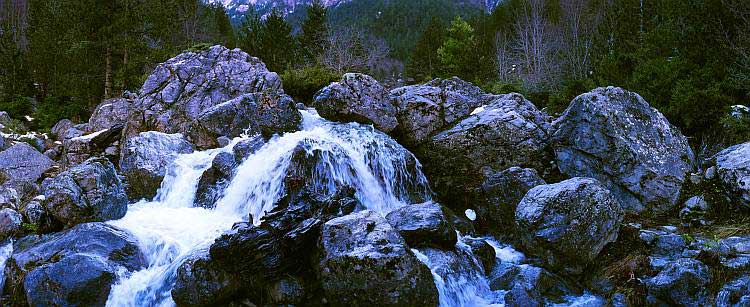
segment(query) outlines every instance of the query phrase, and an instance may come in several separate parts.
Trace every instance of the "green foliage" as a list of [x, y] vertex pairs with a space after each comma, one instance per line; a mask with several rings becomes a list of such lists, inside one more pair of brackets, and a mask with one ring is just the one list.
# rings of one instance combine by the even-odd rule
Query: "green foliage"
[[39, 226], [35, 224], [27, 223], [26, 224], [25, 222], [21, 224], [21, 228], [24, 233], [38, 233], [39, 231]]
[[208, 50], [213, 45], [210, 43], [198, 43], [193, 45], [185, 51], [194, 52], [200, 52]]
[[29, 115], [33, 114], [34, 110], [34, 103], [32, 98], [20, 96], [16, 96], [9, 100], [4, 101], [0, 101], [0, 110], [8, 112], [9, 116], [15, 119], [19, 119], [24, 117], [25, 115]]
[[738, 144], [750, 141], [750, 116], [739, 116], [735, 117], [730, 114], [726, 114], [721, 120], [721, 124], [723, 128], [722, 135], [724, 139], [724, 144]]
[[36, 118], [34, 122], [37, 126], [37, 129], [42, 129], [54, 126], [59, 120], [67, 118], [76, 121], [81, 121], [89, 116], [87, 110], [82, 103], [76, 101], [71, 98], [52, 97], [48, 97], [41, 102], [40, 102], [33, 117]]
[[444, 25], [440, 19], [433, 17], [425, 30], [421, 35], [409, 59], [407, 67], [407, 74], [414, 77], [418, 80], [423, 81], [428, 80], [436, 76], [440, 70], [440, 61], [438, 58], [438, 49], [443, 45], [445, 33]]
[[465, 80], [473, 81], [476, 78], [475, 69], [478, 63], [476, 56], [476, 42], [473, 27], [460, 17], [456, 17], [452, 22], [442, 46], [437, 50], [438, 58], [441, 64], [444, 76], [457, 76]]
[[307, 10], [307, 15], [301, 27], [302, 33], [299, 38], [300, 44], [309, 62], [314, 62], [323, 52], [327, 43], [328, 36], [327, 15], [327, 9], [319, 0], [315, 0]]
[[318, 65], [314, 66], [310, 66], [299, 69], [287, 69], [281, 76], [285, 92], [294, 98], [295, 101], [299, 101], [307, 103], [312, 101], [313, 97], [317, 91], [333, 82], [338, 80], [342, 77], [334, 72], [321, 66]]

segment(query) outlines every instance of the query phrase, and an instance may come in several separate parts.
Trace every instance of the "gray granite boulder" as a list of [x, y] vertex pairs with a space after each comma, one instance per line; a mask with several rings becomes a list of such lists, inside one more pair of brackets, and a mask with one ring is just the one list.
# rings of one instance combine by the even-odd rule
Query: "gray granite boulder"
[[44, 202], [47, 212], [53, 217], [67, 227], [71, 227], [80, 223], [112, 220], [122, 218], [127, 212], [128, 199], [122, 183], [113, 166], [106, 158], [91, 158], [83, 163], [69, 169], [55, 177], [47, 179], [43, 182], [42, 187], [46, 201]]
[[710, 273], [708, 267], [704, 264], [697, 260], [689, 258], [682, 258], [669, 263], [655, 276], [644, 281], [649, 293], [648, 301], [650, 304], [661, 305], [661, 304], [687, 306], [704, 306], [709, 303], [708, 289], [706, 287], [710, 281]]
[[598, 179], [609, 188], [625, 209], [630, 212], [647, 212], [661, 213], [673, 208], [679, 199], [682, 185], [693, 168], [694, 156], [686, 137], [658, 111], [652, 107], [638, 94], [614, 87], [596, 89], [579, 96], [573, 100], [562, 116], [555, 121], [554, 146], [557, 164], [561, 171], [571, 177], [589, 177]]
[[169, 134], [153, 131], [141, 133], [137, 136], [129, 139], [123, 144], [122, 153], [119, 164], [121, 173], [126, 177], [128, 186], [126, 191], [131, 199], [148, 198], [155, 196], [168, 167], [180, 154], [193, 153], [193, 146], [180, 134]]
[[318, 264], [318, 272], [325, 298], [333, 305], [403, 305], [436, 306], [438, 295], [430, 270], [413, 255], [399, 233], [375, 212], [366, 210], [360, 212], [333, 219], [324, 224], [320, 241], [320, 260]]
[[730, 147], [717, 154], [711, 159], [715, 161], [716, 171], [724, 189], [729, 192], [732, 198], [746, 207], [750, 207], [750, 142], [748, 142]]
[[59, 121], [51, 128], [52, 135], [53, 133], [59, 140], [63, 137], [65, 133], [75, 125], [71, 120], [67, 119], [63, 119]]
[[31, 146], [20, 141], [4, 151], [0, 152], [0, 170], [4, 171], [7, 175], [11, 184], [16, 185], [26, 182], [31, 183], [36, 183], [42, 176], [45, 172], [57, 164], [52, 160], [47, 157]]
[[243, 94], [266, 91], [280, 91], [282, 82], [277, 74], [268, 71], [265, 65], [258, 58], [252, 57], [239, 49], [228, 49], [218, 45], [199, 52], [185, 52], [158, 65], [145, 82], [133, 104], [124, 133], [124, 139], [128, 139], [144, 131], [157, 131], [167, 133], [186, 133], [194, 120], [207, 109], [235, 98]]
[[22, 215], [13, 209], [9, 208], [5, 208], [0, 211], [0, 242], [14, 235], [21, 229], [22, 219]]
[[391, 90], [390, 93], [398, 110], [398, 117], [399, 125], [397, 133], [402, 141], [411, 145], [419, 144], [445, 127], [458, 121], [469, 115], [477, 108], [489, 102], [494, 96], [484, 93], [479, 87], [455, 77], [447, 79], [435, 79], [425, 84], [406, 86]]
[[8, 259], [5, 270], [7, 278], [6, 284], [7, 294], [14, 304], [33, 306], [101, 306], [105, 304], [111, 288], [118, 278], [119, 272], [140, 270], [146, 266], [146, 260], [139, 248], [136, 239], [126, 232], [102, 223], [86, 223], [56, 234], [42, 237], [38, 241], [24, 244], [16, 244], [12, 257]]
[[198, 148], [209, 148], [220, 147], [217, 138], [222, 137], [234, 138], [244, 133], [251, 135], [258, 134], [268, 136], [278, 133], [296, 131], [301, 123], [301, 116], [290, 96], [274, 92], [265, 92], [244, 94], [231, 100], [213, 106], [200, 113], [189, 130], [188, 137]]
[[319, 91], [314, 98], [313, 105], [321, 116], [330, 120], [346, 122], [351, 121], [367, 124], [373, 124], [375, 128], [387, 133], [392, 131], [399, 125], [396, 116], [397, 109], [392, 103], [388, 92], [378, 81], [367, 75], [355, 73], [346, 73], [340, 82], [335, 82]]
[[480, 192], [481, 196], [475, 207], [480, 219], [487, 222], [492, 228], [506, 230], [513, 230], [516, 207], [530, 189], [537, 186], [547, 184], [538, 174], [536, 170], [529, 168], [512, 167], [505, 170], [488, 175], [482, 184]]
[[588, 178], [573, 178], [556, 184], [542, 185], [532, 188], [520, 202], [516, 210], [515, 219], [523, 245], [527, 251], [541, 258], [549, 268], [569, 274], [580, 274], [587, 265], [594, 260], [605, 245], [616, 240], [624, 214], [618, 202], [604, 186], [594, 179]]
[[407, 205], [388, 213], [386, 217], [388, 223], [396, 229], [406, 241], [410, 247], [416, 247], [422, 245], [430, 245], [450, 249], [456, 248], [457, 236], [456, 231], [443, 212], [441, 205], [433, 202], [426, 202], [426, 203]]
[[127, 122], [131, 108], [134, 102], [132, 99], [122, 98], [115, 98], [102, 101], [94, 110], [89, 120], [87, 128], [89, 133], [92, 133], [109, 129], [116, 126], [124, 126]]

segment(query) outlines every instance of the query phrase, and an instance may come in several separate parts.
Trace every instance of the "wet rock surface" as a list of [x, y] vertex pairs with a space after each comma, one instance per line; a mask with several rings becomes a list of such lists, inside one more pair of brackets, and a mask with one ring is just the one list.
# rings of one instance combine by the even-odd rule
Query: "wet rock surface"
[[193, 152], [193, 146], [180, 134], [167, 134], [153, 131], [141, 133], [137, 136], [127, 140], [123, 145], [122, 154], [120, 162], [120, 170], [127, 180], [128, 185], [127, 190], [128, 195], [130, 199], [149, 198], [154, 196], [166, 173], [167, 168], [175, 159], [177, 155]]
[[388, 92], [380, 83], [370, 76], [362, 74], [349, 73], [344, 75], [340, 82], [336, 82], [320, 90], [315, 96], [313, 105], [322, 117], [332, 120], [345, 122], [352, 121], [367, 124], [372, 124], [378, 129], [385, 132], [391, 132], [399, 125], [396, 116], [397, 109], [391, 102]]
[[88, 222], [99, 222], [122, 218], [127, 212], [128, 201], [124, 187], [112, 164], [106, 158], [93, 158], [43, 182], [42, 187], [46, 201], [45, 206], [48, 213], [66, 227], [71, 227], [77, 224]]
[[8, 294], [14, 304], [35, 306], [54, 305], [68, 306], [79, 305], [104, 305], [112, 285], [116, 280], [118, 272], [124, 269], [132, 271], [142, 268], [146, 265], [146, 261], [133, 237], [127, 233], [102, 223], [86, 223], [53, 235], [45, 236], [25, 245], [17, 244], [12, 256], [8, 261], [5, 269]]
[[617, 239], [619, 228], [623, 218], [623, 210], [608, 190], [595, 179], [587, 178], [573, 178], [556, 184], [542, 185], [531, 189], [519, 204], [516, 210], [515, 218], [524, 247], [530, 252], [542, 258], [546, 265], [555, 270], [571, 274], [580, 274], [587, 264], [593, 261], [606, 244], [613, 242]]
[[404, 240], [394, 228], [375, 212], [366, 210], [354, 214], [334, 219], [323, 225], [320, 246], [321, 253], [318, 268], [319, 275], [326, 298], [333, 304], [376, 304], [399, 305], [421, 305], [426, 306], [437, 305], [437, 293], [429, 269], [425, 266], [410, 252]]
[[433, 202], [427, 202], [427, 203], [408, 205], [389, 213], [386, 217], [388, 223], [396, 229], [406, 241], [409, 246], [414, 247], [422, 245], [431, 245], [451, 249], [455, 247], [457, 240], [456, 231], [443, 213], [441, 205]]

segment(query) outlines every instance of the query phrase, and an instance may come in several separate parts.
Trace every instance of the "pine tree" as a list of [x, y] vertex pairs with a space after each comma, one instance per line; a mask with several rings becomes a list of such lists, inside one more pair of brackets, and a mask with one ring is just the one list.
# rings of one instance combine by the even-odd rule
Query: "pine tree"
[[315, 61], [323, 52], [328, 40], [327, 10], [320, 0], [314, 0], [307, 10], [307, 16], [302, 25], [302, 33], [299, 39], [304, 52], [309, 61]]
[[246, 13], [239, 31], [239, 40], [238, 44], [241, 49], [251, 55], [256, 56], [260, 56], [261, 44], [261, 37], [264, 30], [264, 26], [259, 14], [251, 7]]
[[261, 33], [260, 38], [260, 44], [261, 48], [259, 51], [260, 57], [271, 71], [281, 72], [290, 65], [293, 64], [296, 47], [296, 43], [291, 33], [293, 28], [286, 22], [280, 11], [274, 9], [270, 15], [265, 19], [264, 29]]
[[440, 69], [440, 62], [438, 58], [438, 49], [442, 46], [445, 36], [445, 29], [443, 24], [438, 18], [433, 17], [425, 30], [422, 34], [410, 57], [407, 68], [407, 74], [414, 77], [419, 80], [426, 80], [436, 76]]
[[437, 52], [442, 68], [444, 76], [457, 76], [463, 79], [474, 81], [476, 74], [475, 68], [477, 63], [476, 54], [476, 45], [474, 33], [474, 29], [464, 20], [460, 17], [456, 17], [452, 22], [444, 42]]

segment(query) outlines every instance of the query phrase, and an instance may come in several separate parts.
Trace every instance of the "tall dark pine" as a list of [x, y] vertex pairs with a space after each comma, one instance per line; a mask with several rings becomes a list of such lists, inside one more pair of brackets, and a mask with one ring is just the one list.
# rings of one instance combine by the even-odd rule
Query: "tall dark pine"
[[261, 48], [259, 52], [261, 58], [266, 64], [271, 71], [281, 72], [286, 68], [293, 63], [296, 46], [294, 37], [292, 35], [292, 27], [285, 21], [284, 17], [280, 11], [274, 9], [272, 13], [266, 18], [264, 30], [260, 36], [260, 44]]
[[305, 55], [311, 62], [316, 60], [318, 56], [322, 54], [327, 43], [328, 34], [327, 17], [327, 9], [319, 0], [315, 0], [307, 10], [307, 17], [302, 25], [302, 33], [299, 40]]
[[261, 35], [264, 30], [264, 26], [259, 14], [251, 7], [246, 13], [239, 31], [239, 39], [238, 46], [244, 51], [253, 56], [261, 56], [260, 52], [261, 48]]
[[407, 74], [419, 80], [424, 80], [436, 76], [439, 71], [440, 62], [437, 56], [437, 51], [443, 43], [445, 35], [445, 31], [443, 23], [437, 18], [433, 17], [430, 21], [427, 27], [421, 36], [416, 46], [412, 52], [407, 68]]

